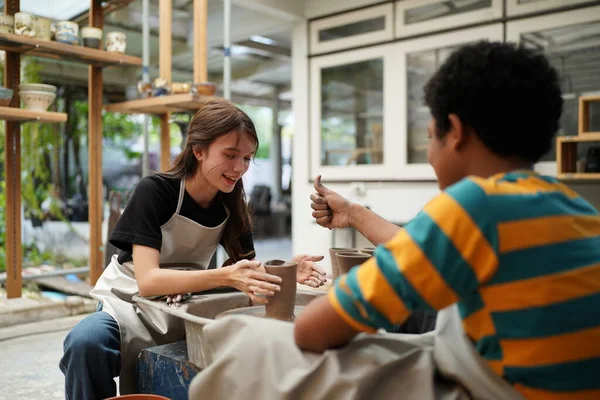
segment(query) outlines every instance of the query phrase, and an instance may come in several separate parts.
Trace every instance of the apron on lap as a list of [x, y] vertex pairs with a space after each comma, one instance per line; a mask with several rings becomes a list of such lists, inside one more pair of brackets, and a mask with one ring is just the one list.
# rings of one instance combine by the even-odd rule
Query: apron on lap
[[[178, 318], [141, 304], [134, 304], [131, 297], [139, 292], [132, 261], [121, 264], [117, 261], [117, 255], [113, 255], [111, 261], [90, 293], [93, 298], [103, 302], [102, 311], [111, 315], [119, 324], [121, 340], [120, 394], [132, 393], [135, 389], [134, 372], [138, 356], [142, 349], [185, 339], [184, 322]], [[162, 241], [159, 260], [160, 268], [189, 269], [206, 269], [221, 239], [228, 217], [217, 227], [205, 227], [179, 214], [185, 193], [185, 182], [182, 178], [176, 211], [170, 219], [161, 227]]]
[[190, 400], [246, 398], [249, 392], [256, 399], [366, 399], [386, 399], [453, 400], [476, 399], [489, 400], [522, 399], [521, 395], [491, 370], [477, 352], [464, 333], [456, 305], [439, 312], [435, 331], [420, 335], [398, 334], [361, 334], [343, 349], [327, 351], [323, 354], [304, 352], [295, 346], [292, 323], [240, 315], [227, 317], [204, 326], [203, 352], [210, 354], [213, 361], [193, 379], [189, 393]]

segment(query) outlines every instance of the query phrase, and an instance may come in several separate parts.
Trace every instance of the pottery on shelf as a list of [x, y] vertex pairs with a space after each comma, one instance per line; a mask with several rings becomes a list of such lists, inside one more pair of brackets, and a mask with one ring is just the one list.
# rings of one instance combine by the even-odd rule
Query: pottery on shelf
[[192, 85], [192, 93], [200, 95], [209, 96], [213, 96], [216, 91], [216, 86], [214, 83], [210, 82], [203, 82], [201, 83], [196, 83]]
[[360, 249], [360, 252], [367, 254], [371, 255], [369, 256], [373, 256], [373, 255], [376, 249], [375, 247], [364, 247]]
[[14, 93], [12, 89], [9, 89], [4, 87], [0, 87], [0, 106], [8, 106], [12, 100], [13, 94]]
[[35, 28], [34, 30], [36, 18], [34, 15], [24, 12], [18, 12], [14, 14], [14, 30], [17, 35], [21, 35], [31, 37], [35, 37]]
[[341, 252], [357, 252], [358, 250], [354, 248], [330, 248], [329, 250], [331, 262], [332, 270], [332, 279], [335, 280], [340, 274], [340, 273], [336, 256], [336, 253]]
[[354, 267], [361, 264], [369, 259], [370, 255], [364, 253], [358, 252], [337, 252], [336, 255], [339, 272], [340, 275], [346, 274]]
[[106, 36], [106, 51], [113, 52], [125, 53], [126, 47], [126, 34], [122, 32], [109, 32]]
[[102, 37], [103, 33], [102, 29], [88, 26], [81, 29], [81, 35], [84, 48], [85, 47], [100, 49], [102, 48]]
[[36, 111], [40, 111], [45, 112], [55, 99], [56, 97], [56, 93], [53, 93], [44, 91], [28, 90], [18, 92], [25, 109]]
[[14, 17], [11, 15], [7, 15], [3, 13], [0, 13], [0, 33], [4, 33], [13, 34], [14, 32]]
[[42, 40], [50, 41], [52, 39], [51, 26], [52, 21], [50, 19], [37, 16], [33, 22], [33, 29], [35, 33], [35, 38]]
[[56, 23], [56, 30], [55, 37], [56, 41], [67, 44], [77, 45], [79, 41], [79, 26], [77, 23], [70, 21], [60, 21]]
[[19, 85], [19, 91], [21, 92], [34, 91], [40, 91], [52, 93], [56, 93], [57, 91], [57, 87], [53, 85], [37, 83], [24, 83]]
[[283, 282], [279, 285], [281, 290], [273, 295], [269, 297], [269, 302], [265, 307], [265, 317], [286, 321], [292, 321], [294, 318], [294, 311], [296, 296], [296, 283], [297, 263], [280, 260], [270, 260], [265, 263], [264, 267], [267, 273], [281, 277]]

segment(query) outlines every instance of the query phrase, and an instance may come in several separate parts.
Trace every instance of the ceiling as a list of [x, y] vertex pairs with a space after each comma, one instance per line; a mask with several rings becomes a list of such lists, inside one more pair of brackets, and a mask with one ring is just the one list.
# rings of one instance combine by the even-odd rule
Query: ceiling
[[[281, 99], [289, 99], [291, 76], [291, 26], [289, 21], [233, 4], [231, 12], [232, 70], [232, 95], [234, 100], [248, 104], [272, 104], [276, 89]], [[177, 82], [193, 81], [193, 0], [172, 0], [172, 81]], [[106, 15], [104, 22], [104, 32], [121, 31], [127, 34], [127, 54], [142, 57], [143, 40], [142, 35], [142, 0], [135, 0], [128, 5]], [[207, 40], [208, 44], [207, 65], [209, 80], [218, 84], [222, 83], [223, 59], [223, 2], [219, 0], [209, 0], [208, 7]], [[49, 83], [67, 83], [83, 86], [87, 85], [87, 66], [78, 64], [40, 58], [42, 79]], [[113, 101], [122, 100], [129, 85], [130, 93], [135, 92], [131, 89], [141, 78], [141, 69], [106, 68], [104, 75], [105, 91]], [[57, 18], [64, 16], [70, 17], [68, 9], [74, 10], [83, 1], [65, 0], [21, 0], [21, 10]], [[158, 64], [159, 56], [159, 0], [150, 0], [150, 74], [151, 80], [159, 76]], [[87, 25], [87, 9], [72, 18], [82, 27]]]

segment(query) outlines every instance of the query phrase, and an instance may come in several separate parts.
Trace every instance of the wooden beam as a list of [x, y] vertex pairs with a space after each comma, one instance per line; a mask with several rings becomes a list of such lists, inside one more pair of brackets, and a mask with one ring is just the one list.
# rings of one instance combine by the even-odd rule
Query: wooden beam
[[[89, 259], [90, 273], [90, 284], [94, 285], [104, 270], [103, 258], [102, 223], [103, 200], [102, 181], [102, 110], [103, 80], [101, 67], [95, 66], [89, 66], [88, 101], [89, 105], [88, 118], [88, 164], [89, 186], [88, 190], [90, 234], [90, 255]], [[99, 0], [91, 0], [90, 15], [91, 26], [103, 28], [103, 11]]]
[[169, 84], [172, 82], [172, 5], [172, 0], [159, 0], [159, 61], [160, 77], [167, 80]]
[[[16, 121], [5, 121], [5, 174], [6, 206], [5, 210], [6, 220], [5, 240], [7, 283], [7, 298], [13, 298], [22, 297], [22, 254], [21, 231], [21, 157], [20, 134], [20, 124]], [[20, 82], [20, 61], [19, 54], [7, 52], [5, 57], [4, 78], [4, 86], [14, 91], [10, 106], [19, 107], [20, 101], [18, 94], [18, 86]], [[6, 15], [13, 15], [20, 10], [20, 1], [6, 1], [4, 9]]]
[[170, 152], [170, 129], [169, 125], [170, 113], [165, 113], [160, 116], [160, 130], [161, 134], [160, 139], [160, 161], [161, 171], [163, 172], [169, 169], [171, 165]]
[[193, 82], [196, 83], [206, 82], [208, 78], [207, 65], [207, 55], [208, 51], [207, 44], [207, 25], [208, 19], [207, 0], [194, 0], [193, 9], [193, 21], [194, 33], [193, 48], [194, 52], [193, 59]]

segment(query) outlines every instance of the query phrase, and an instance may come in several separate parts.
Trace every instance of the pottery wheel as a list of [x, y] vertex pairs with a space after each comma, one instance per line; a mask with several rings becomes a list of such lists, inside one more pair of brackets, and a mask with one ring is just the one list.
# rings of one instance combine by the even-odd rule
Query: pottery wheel
[[[229, 310], [221, 313], [217, 315], [215, 319], [219, 319], [229, 315], [236, 315], [240, 314], [266, 318], [265, 313], [265, 306], [251, 306], [249, 307], [245, 307]], [[294, 315], [297, 317], [301, 313], [305, 306], [295, 306], [294, 311]]]

